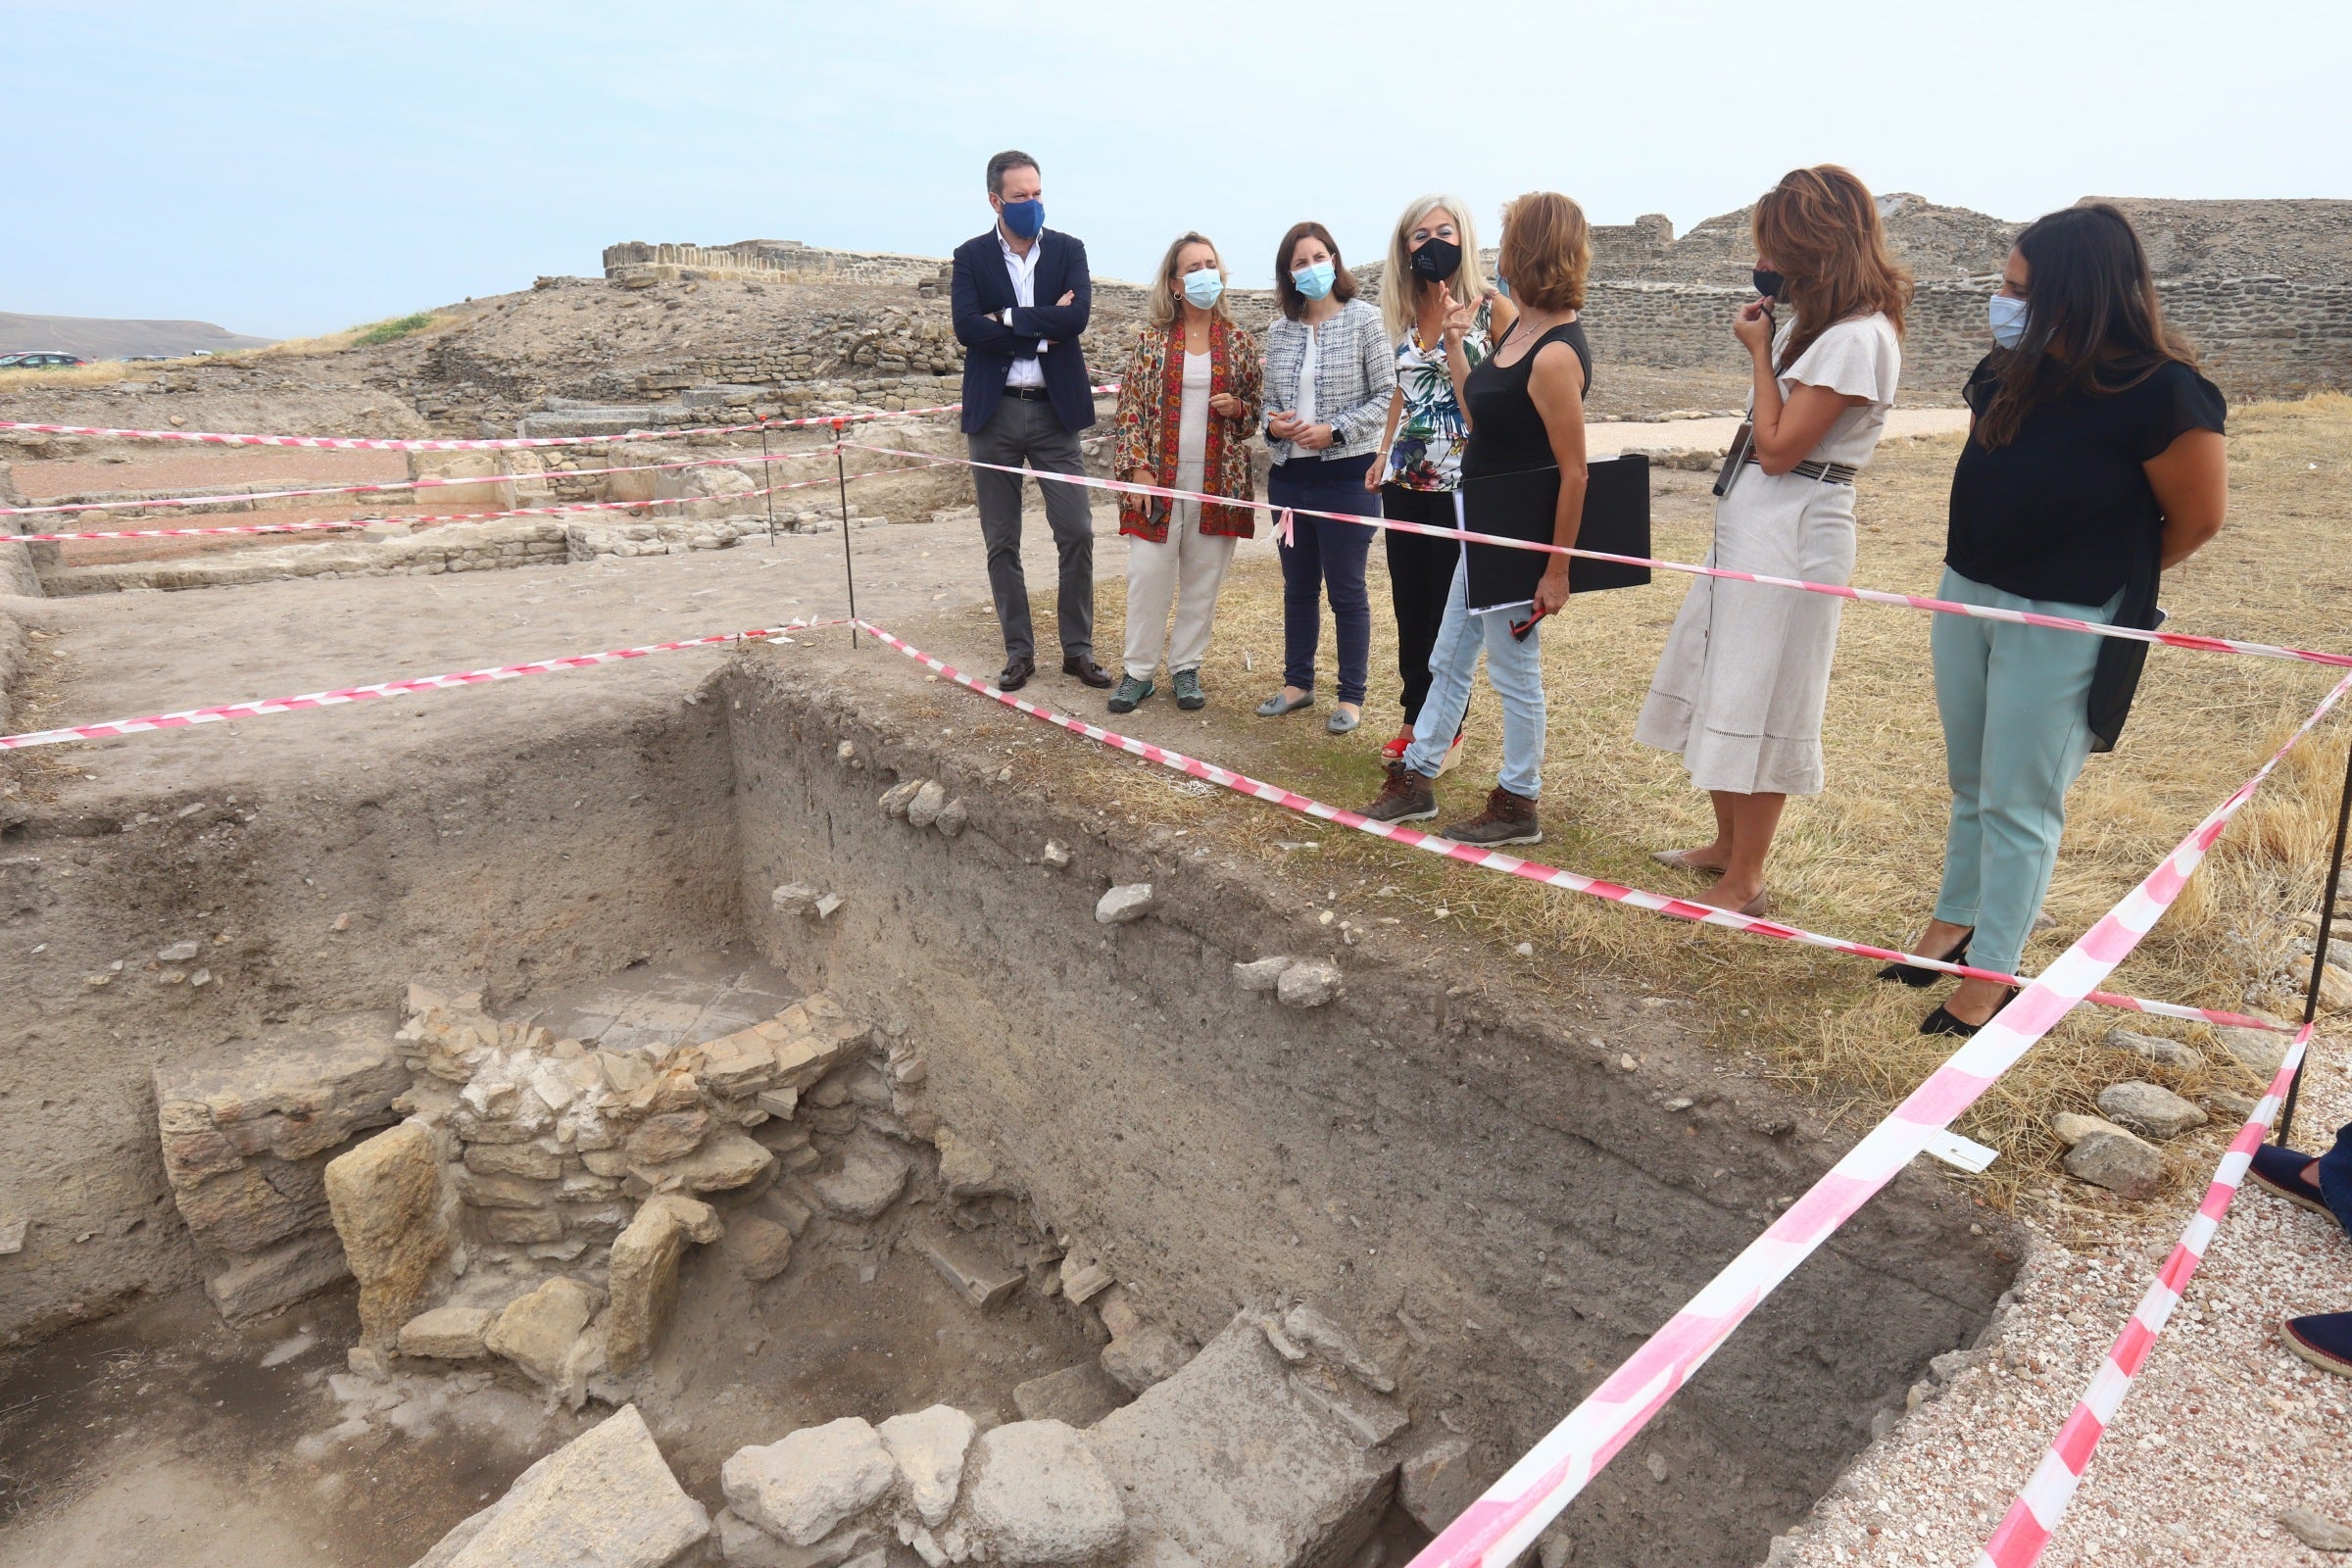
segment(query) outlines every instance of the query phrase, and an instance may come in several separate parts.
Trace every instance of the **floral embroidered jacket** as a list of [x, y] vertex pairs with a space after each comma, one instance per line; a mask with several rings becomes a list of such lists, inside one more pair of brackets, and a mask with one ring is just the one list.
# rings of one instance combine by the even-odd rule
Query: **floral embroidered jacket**
[[[1167, 327], [1147, 326], [1139, 338], [1122, 382], [1116, 416], [1115, 475], [1123, 479], [1135, 468], [1151, 468], [1160, 486], [1176, 485], [1185, 355], [1181, 319]], [[1262, 417], [1262, 354], [1249, 331], [1212, 317], [1210, 328], [1211, 395], [1230, 394], [1245, 406], [1238, 419], [1209, 414], [1203, 466], [1204, 492], [1248, 501], [1253, 497], [1248, 439]], [[1171, 509], [1155, 510], [1152, 497], [1121, 495], [1119, 532], [1159, 544], [1167, 539]], [[1202, 504], [1200, 529], [1204, 535], [1253, 538], [1257, 514], [1249, 508]]]

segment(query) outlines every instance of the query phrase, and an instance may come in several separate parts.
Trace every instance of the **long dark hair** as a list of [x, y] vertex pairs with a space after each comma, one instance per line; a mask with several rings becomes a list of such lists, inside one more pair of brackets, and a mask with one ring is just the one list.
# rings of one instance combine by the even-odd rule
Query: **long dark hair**
[[1834, 323], [1874, 313], [1885, 313], [1899, 337], [1913, 291], [1912, 273], [1891, 257], [1876, 199], [1860, 179], [1841, 166], [1826, 165], [1792, 171], [1755, 204], [1750, 224], [1758, 252], [1784, 274], [1786, 296], [1795, 312], [1795, 324], [1781, 363], [1791, 365]]
[[1299, 319], [1308, 302], [1294, 281], [1291, 261], [1300, 241], [1311, 237], [1330, 250], [1335, 273], [1330, 295], [1343, 304], [1355, 298], [1359, 291], [1358, 283], [1344, 262], [1338, 243], [1324, 224], [1314, 220], [1303, 220], [1293, 225], [1284, 235], [1279, 249], [1275, 270], [1275, 281], [1279, 307], [1285, 318], [1294, 320]]
[[2196, 367], [2192, 350], [2167, 325], [2145, 252], [2128, 218], [2112, 205], [2097, 203], [2049, 213], [2025, 227], [2014, 244], [2029, 268], [2026, 334], [2014, 350], [1994, 350], [1989, 370], [1999, 379], [1999, 390], [1977, 420], [1975, 438], [1990, 449], [2012, 440], [2027, 416], [2041, 404], [2078, 393], [2111, 394], [2138, 384], [2168, 362]]

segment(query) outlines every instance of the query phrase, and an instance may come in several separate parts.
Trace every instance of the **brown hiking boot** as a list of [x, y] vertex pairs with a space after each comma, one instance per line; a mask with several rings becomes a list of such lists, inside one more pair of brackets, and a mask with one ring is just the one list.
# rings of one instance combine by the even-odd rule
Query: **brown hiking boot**
[[1444, 836], [1458, 843], [1486, 847], [1542, 843], [1543, 837], [1537, 814], [1537, 802], [1514, 794], [1498, 786], [1490, 793], [1483, 810], [1476, 818], [1445, 827]]
[[1380, 795], [1362, 813], [1370, 819], [1390, 823], [1428, 820], [1438, 814], [1430, 777], [1410, 770], [1399, 760], [1388, 763], [1388, 775]]

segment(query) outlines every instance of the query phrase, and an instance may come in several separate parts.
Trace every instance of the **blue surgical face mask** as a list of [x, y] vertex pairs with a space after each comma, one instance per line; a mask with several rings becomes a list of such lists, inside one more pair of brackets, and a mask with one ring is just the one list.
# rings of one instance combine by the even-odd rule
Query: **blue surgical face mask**
[[1336, 270], [1333, 264], [1327, 261], [1313, 264], [1293, 271], [1293, 280], [1299, 293], [1309, 300], [1321, 300], [1329, 294], [1334, 285]]
[[1043, 230], [1045, 219], [1042, 199], [1032, 198], [1024, 200], [1006, 200], [1002, 203], [1002, 217], [1007, 230], [1018, 238], [1033, 239]]
[[1987, 310], [1990, 331], [1997, 345], [2004, 349], [2016, 349], [2024, 341], [2029, 321], [2029, 301], [1997, 293], [1988, 299]]
[[1187, 301], [1198, 307], [1207, 309], [1214, 306], [1220, 297], [1224, 286], [1222, 277], [1213, 268], [1185, 273], [1182, 282]]

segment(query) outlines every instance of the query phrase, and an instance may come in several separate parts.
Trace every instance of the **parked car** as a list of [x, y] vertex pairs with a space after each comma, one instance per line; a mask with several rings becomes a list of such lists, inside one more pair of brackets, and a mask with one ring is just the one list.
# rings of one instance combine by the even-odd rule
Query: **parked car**
[[85, 366], [90, 362], [75, 356], [60, 352], [38, 351], [0, 356], [0, 368], [65, 368]]

